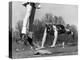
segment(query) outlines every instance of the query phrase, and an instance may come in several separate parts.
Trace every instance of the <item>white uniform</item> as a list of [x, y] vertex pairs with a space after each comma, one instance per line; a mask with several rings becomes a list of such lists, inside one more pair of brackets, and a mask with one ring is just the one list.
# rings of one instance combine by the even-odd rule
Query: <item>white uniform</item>
[[47, 32], [46, 33], [47, 29], [48, 28], [45, 28], [44, 33], [42, 40], [42, 43], [41, 48], [44, 48], [44, 44], [46, 40]]
[[29, 28], [29, 18], [31, 11], [32, 8], [30, 4], [29, 3], [26, 7], [27, 11], [26, 9], [26, 14], [24, 20], [23, 20], [22, 33], [25, 34], [26, 34], [26, 32]]
[[54, 36], [53, 45], [52, 43], [51, 47], [55, 47], [56, 42], [57, 40], [58, 32], [56, 26], [53, 25], [54, 32]]

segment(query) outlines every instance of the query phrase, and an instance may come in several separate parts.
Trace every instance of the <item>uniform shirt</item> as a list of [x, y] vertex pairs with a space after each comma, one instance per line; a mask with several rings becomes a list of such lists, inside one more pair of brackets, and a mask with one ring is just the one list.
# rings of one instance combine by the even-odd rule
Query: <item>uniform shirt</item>
[[60, 24], [56, 25], [51, 25], [50, 23], [47, 27], [47, 33], [51, 34], [49, 35], [54, 35], [54, 32], [58, 31], [58, 34], [66, 33], [64, 32], [66, 31], [64, 26]]
[[29, 18], [31, 11], [32, 8], [30, 4], [29, 3], [26, 7], [26, 13], [25, 17], [23, 21], [22, 33], [25, 34], [26, 34], [26, 30], [30, 29], [29, 28]]

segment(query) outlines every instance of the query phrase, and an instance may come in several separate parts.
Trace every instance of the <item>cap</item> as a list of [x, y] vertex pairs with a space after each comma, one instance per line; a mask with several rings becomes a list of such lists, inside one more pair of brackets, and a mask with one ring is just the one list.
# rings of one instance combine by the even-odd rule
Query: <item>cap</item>
[[25, 2], [27, 3], [22, 4], [25, 8], [28, 3], [29, 5], [29, 2]]

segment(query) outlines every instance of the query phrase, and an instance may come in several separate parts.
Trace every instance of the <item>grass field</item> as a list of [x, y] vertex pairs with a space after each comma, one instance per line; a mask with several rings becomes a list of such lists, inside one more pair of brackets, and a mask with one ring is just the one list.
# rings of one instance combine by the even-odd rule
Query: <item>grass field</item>
[[[65, 46], [64, 48], [60, 47], [50, 48], [45, 48], [41, 50], [47, 50], [53, 53], [49, 54], [45, 54], [39, 55], [34, 55], [34, 51], [30, 49], [30, 46], [28, 46], [20, 45], [14, 42], [12, 46], [13, 47], [12, 50], [12, 57], [15, 58], [26, 58], [39, 57], [52, 56], [58, 56], [71, 55], [77, 55], [78, 53], [78, 51], [77, 46]], [[19, 51], [16, 51], [16, 50], [18, 47]], [[23, 49], [24, 47], [24, 51]]]

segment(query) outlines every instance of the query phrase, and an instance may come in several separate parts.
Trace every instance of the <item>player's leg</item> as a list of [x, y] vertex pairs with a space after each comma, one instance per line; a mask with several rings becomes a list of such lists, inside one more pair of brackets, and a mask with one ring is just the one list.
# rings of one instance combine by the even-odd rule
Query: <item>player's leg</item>
[[57, 32], [56, 27], [52, 27], [54, 28], [54, 37], [53, 44], [49, 47], [55, 47], [56, 41], [57, 43], [58, 31]]
[[44, 33], [42, 40], [42, 43], [41, 48], [44, 48], [44, 44], [46, 40], [47, 32], [46, 33], [47, 29], [46, 27]]
[[44, 33], [41, 44], [41, 47], [35, 49], [38, 50], [39, 49], [44, 48], [44, 44], [46, 40], [47, 32], [46, 33], [47, 29], [47, 28], [45, 28]]

